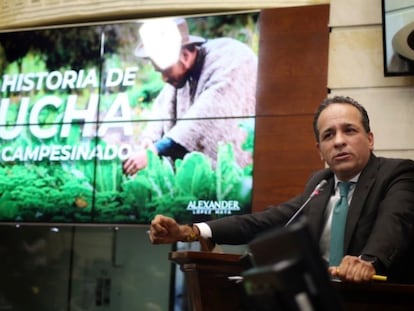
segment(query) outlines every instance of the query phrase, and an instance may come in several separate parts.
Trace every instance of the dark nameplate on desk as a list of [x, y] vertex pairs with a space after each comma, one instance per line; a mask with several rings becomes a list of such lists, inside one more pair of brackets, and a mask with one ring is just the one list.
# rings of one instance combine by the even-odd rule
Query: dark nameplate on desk
[[287, 227], [271, 230], [249, 243], [249, 247], [254, 267], [243, 273], [245, 290], [248, 297], [248, 302], [252, 311], [289, 310], [316, 310], [320, 311], [343, 310], [343, 305], [337, 293], [331, 284], [327, 269], [319, 253], [318, 248], [311, 236], [305, 221], [298, 221]]

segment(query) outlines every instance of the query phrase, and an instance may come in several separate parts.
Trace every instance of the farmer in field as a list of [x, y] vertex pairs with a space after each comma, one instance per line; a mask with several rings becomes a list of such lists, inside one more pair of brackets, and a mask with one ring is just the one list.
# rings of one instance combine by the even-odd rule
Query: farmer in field
[[234, 117], [253, 116], [255, 112], [255, 103], [257, 72], [257, 56], [248, 46], [234, 39], [228, 38], [205, 39], [198, 36], [189, 35], [187, 22], [182, 18], [176, 19], [161, 19], [148, 21], [142, 25], [139, 32], [141, 40], [135, 51], [136, 56], [149, 59], [156, 70], [160, 72], [166, 83], [154, 102], [152, 108], [153, 118], [161, 121], [149, 122], [141, 138], [141, 149], [123, 163], [124, 173], [131, 175], [147, 166], [147, 148], [159, 155], [177, 159], [192, 151], [200, 151], [210, 158], [214, 166], [219, 142], [228, 142], [232, 144], [237, 162], [242, 166], [251, 163], [251, 153], [242, 150], [242, 145], [246, 138], [246, 131], [240, 127], [240, 120]]

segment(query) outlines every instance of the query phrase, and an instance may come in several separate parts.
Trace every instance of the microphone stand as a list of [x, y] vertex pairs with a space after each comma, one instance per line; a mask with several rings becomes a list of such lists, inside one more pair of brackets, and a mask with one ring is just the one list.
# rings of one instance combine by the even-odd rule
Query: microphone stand
[[307, 205], [313, 197], [319, 194], [323, 189], [323, 188], [327, 183], [328, 182], [324, 179], [317, 185], [308, 198], [300, 207], [295, 213], [288, 221], [284, 226], [285, 227], [286, 227], [292, 223], [297, 217], [301, 212]]

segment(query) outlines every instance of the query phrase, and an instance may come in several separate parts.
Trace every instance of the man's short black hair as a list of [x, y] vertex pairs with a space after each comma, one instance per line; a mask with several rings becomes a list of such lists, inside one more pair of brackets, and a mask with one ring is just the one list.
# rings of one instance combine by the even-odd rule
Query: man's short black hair
[[317, 127], [317, 123], [320, 115], [324, 109], [326, 109], [329, 105], [334, 104], [348, 104], [354, 106], [359, 111], [361, 116], [361, 120], [363, 127], [367, 133], [371, 132], [369, 119], [368, 114], [365, 108], [355, 100], [350, 97], [346, 96], [335, 96], [330, 98], [326, 98], [320, 105], [317, 110], [314, 116], [313, 123], [313, 128], [315, 137], [317, 142], [319, 142], [319, 131]]

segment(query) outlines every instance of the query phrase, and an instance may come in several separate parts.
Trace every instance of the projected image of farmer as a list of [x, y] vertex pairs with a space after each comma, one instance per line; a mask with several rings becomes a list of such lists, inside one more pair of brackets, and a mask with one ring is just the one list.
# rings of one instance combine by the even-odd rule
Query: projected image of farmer
[[133, 175], [148, 165], [148, 149], [160, 156], [166, 156], [173, 160], [182, 158], [188, 153], [195, 151], [201, 152], [211, 159], [212, 165], [216, 163], [219, 144], [224, 142], [232, 145], [237, 163], [242, 167], [252, 162], [252, 154], [241, 147], [246, 140], [246, 130], [240, 126], [240, 117], [254, 117], [257, 70], [257, 55], [245, 44], [235, 39], [223, 37], [211, 39], [207, 39], [189, 34], [187, 22], [182, 18], [169, 19], [168, 18], [150, 20], [142, 24], [139, 30], [140, 41], [135, 50], [135, 55], [140, 59], [147, 59], [162, 76], [165, 84], [153, 103], [151, 110], [152, 118], [160, 121], [149, 122], [139, 138], [140, 145], [129, 158], [122, 163], [125, 175]]

